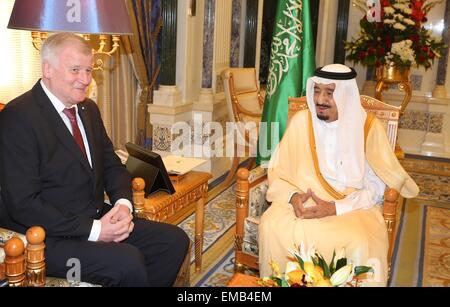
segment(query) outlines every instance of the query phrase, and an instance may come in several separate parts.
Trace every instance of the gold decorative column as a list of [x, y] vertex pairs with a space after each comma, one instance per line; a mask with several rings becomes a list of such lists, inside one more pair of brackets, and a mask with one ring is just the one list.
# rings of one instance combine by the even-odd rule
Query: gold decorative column
[[382, 91], [386, 89], [391, 84], [397, 84], [398, 89], [405, 92], [405, 96], [401, 104], [401, 108], [400, 112], [402, 115], [411, 99], [412, 95], [412, 90], [410, 78], [410, 67], [398, 67], [392, 63], [381, 66], [376, 69], [376, 75], [377, 81], [375, 93], [375, 98], [382, 100]]

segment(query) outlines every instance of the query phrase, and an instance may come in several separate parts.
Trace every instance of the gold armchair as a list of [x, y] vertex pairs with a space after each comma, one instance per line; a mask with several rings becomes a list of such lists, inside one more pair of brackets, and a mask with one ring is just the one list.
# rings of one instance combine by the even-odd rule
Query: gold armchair
[[[237, 138], [234, 142], [234, 155], [232, 165], [229, 173], [223, 184], [227, 185], [231, 181], [239, 165], [239, 152], [238, 154], [239, 145], [245, 143], [245, 153], [256, 153], [256, 149], [258, 138], [258, 131], [263, 109], [263, 99], [260, 94], [255, 68], [227, 68], [222, 74], [223, 81], [227, 105], [229, 117], [229, 121], [236, 123], [237, 133]], [[249, 170], [254, 164], [255, 160], [252, 158], [249, 164]]]
[[[237, 173], [236, 202], [236, 225], [235, 248], [235, 270], [240, 271], [245, 268], [258, 269], [258, 227], [261, 215], [267, 208], [270, 204], [266, 203], [265, 196], [268, 186], [266, 170], [258, 167], [250, 171], [244, 168], [240, 168]], [[386, 130], [392, 149], [395, 149], [397, 131], [400, 108], [388, 105], [378, 100], [368, 96], [361, 96], [361, 104], [367, 112], [374, 113], [383, 124]], [[402, 204], [399, 197], [399, 192], [393, 189], [387, 188], [384, 195], [383, 216], [385, 220], [388, 233], [389, 244], [388, 261], [390, 267], [391, 260], [396, 231], [398, 206]], [[297, 111], [307, 109], [306, 97], [289, 98], [289, 105], [288, 122]]]

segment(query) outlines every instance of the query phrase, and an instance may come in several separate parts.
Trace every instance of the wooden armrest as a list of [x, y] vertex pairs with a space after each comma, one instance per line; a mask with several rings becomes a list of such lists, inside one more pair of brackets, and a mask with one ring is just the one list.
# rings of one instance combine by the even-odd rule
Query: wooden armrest
[[383, 215], [387, 228], [389, 245], [388, 256], [388, 262], [390, 268], [390, 264], [394, 245], [395, 237], [395, 231], [397, 210], [397, 206], [399, 197], [399, 193], [396, 189], [389, 188], [385, 190], [384, 198], [383, 211]]
[[25, 286], [41, 287], [45, 285], [45, 246], [44, 242], [45, 238], [45, 232], [43, 228], [38, 226], [29, 228], [26, 234], [27, 244], [26, 249], [23, 240], [17, 237], [13, 237], [6, 242], [4, 248], [5, 253], [4, 272], [5, 276], [8, 280], [10, 286], [16, 287]]
[[135, 214], [138, 217], [142, 216], [144, 212], [145, 196], [145, 182], [142, 178], [138, 177], [137, 177], [132, 180], [132, 191], [133, 203]]
[[258, 91], [258, 102], [262, 111], [263, 111], [264, 103], [264, 99], [260, 94]]
[[245, 220], [248, 215], [249, 191], [249, 183], [248, 181], [249, 173], [248, 169], [244, 168], [240, 168], [237, 172], [236, 189], [236, 246], [237, 250], [242, 250], [242, 243], [244, 232], [244, 224]]

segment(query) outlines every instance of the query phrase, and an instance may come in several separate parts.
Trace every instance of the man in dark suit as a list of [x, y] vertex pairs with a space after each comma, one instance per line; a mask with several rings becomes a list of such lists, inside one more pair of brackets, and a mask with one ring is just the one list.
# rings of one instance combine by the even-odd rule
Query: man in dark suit
[[[46, 230], [46, 253], [47, 275], [65, 277], [70, 275], [73, 263], [80, 263], [81, 281], [113, 286], [171, 286], [186, 255], [189, 243], [187, 235], [176, 226], [133, 218], [132, 213], [131, 177], [114, 152], [113, 146], [106, 132], [98, 109], [94, 102], [86, 98], [86, 92], [92, 78], [92, 51], [85, 41], [76, 34], [62, 33], [48, 37], [41, 50], [43, 77], [31, 90], [10, 102], [0, 114], [0, 179], [2, 202], [0, 206], [0, 225], [24, 233], [29, 226], [40, 225]], [[108, 194], [112, 206], [104, 203], [104, 191]]]

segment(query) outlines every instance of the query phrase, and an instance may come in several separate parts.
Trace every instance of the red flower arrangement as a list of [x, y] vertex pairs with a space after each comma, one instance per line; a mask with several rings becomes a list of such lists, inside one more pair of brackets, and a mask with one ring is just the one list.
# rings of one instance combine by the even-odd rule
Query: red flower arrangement
[[422, 25], [427, 22], [427, 13], [442, 0], [357, 0], [353, 3], [367, 14], [360, 20], [361, 31], [358, 36], [345, 44], [345, 48], [348, 52], [347, 59], [353, 62], [368, 66], [379, 66], [392, 63], [397, 66], [409, 67], [413, 65], [422, 66], [426, 69], [430, 68], [435, 58], [441, 56], [447, 46], [438, 39], [432, 36], [430, 32]]

